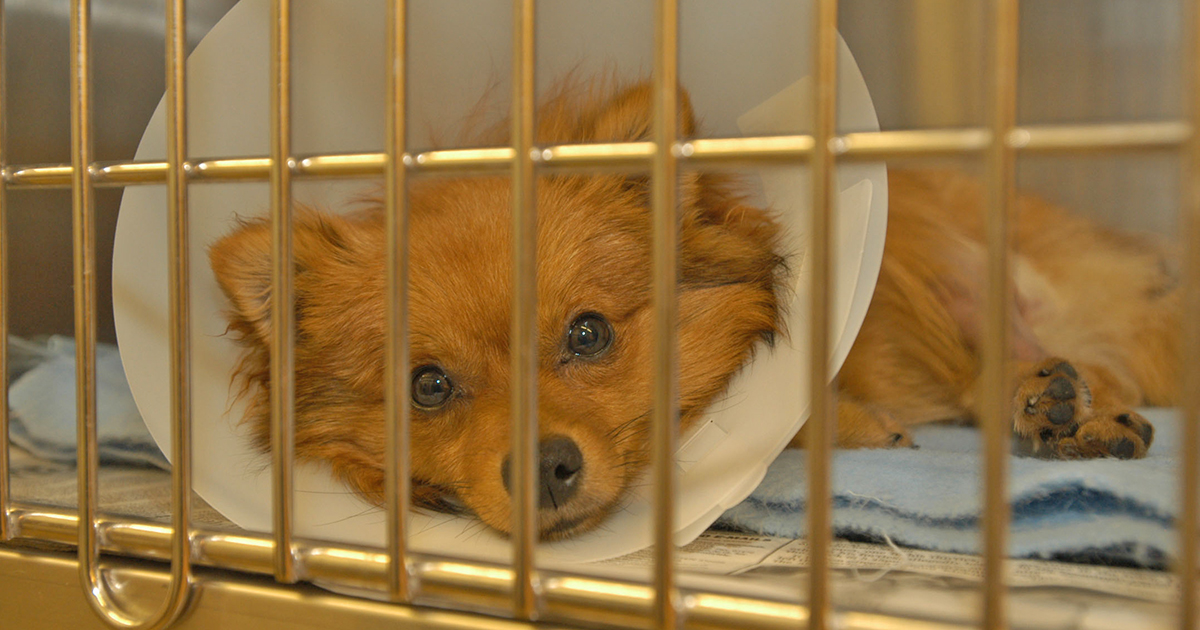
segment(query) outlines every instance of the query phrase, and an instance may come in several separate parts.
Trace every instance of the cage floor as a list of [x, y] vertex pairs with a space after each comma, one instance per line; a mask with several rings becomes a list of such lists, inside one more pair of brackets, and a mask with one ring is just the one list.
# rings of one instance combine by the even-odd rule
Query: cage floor
[[[1062, 630], [1170, 626], [1174, 619], [1179, 588], [1176, 577], [1166, 572], [1031, 560], [1013, 560], [1009, 569], [1010, 601], [1013, 626]], [[977, 556], [907, 549], [889, 545], [838, 540], [833, 548], [833, 595], [835, 605], [842, 609], [970, 624], [979, 610], [981, 564]], [[680, 572], [723, 582], [739, 591], [757, 584], [772, 592], [805, 592], [807, 552], [806, 541], [712, 530], [677, 553]], [[169, 473], [152, 467], [104, 466], [100, 474], [101, 511], [166, 522], [170, 515]], [[17, 501], [70, 508], [76, 503], [76, 470], [71, 464], [41, 460], [14, 446], [11, 459], [13, 496]], [[194, 497], [193, 523], [206, 528], [238, 528], [198, 497]], [[651, 563], [649, 552], [640, 552], [595, 565], [595, 569], [644, 569]]]

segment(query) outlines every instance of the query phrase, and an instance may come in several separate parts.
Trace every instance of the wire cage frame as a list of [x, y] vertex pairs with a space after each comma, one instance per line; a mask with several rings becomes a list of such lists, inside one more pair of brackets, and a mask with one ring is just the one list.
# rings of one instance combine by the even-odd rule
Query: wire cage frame
[[[7, 191], [66, 187], [72, 191], [77, 391], [79, 503], [76, 512], [14, 502], [9, 491], [7, 387], [0, 387], [0, 542], [27, 540], [75, 544], [77, 559], [37, 559], [36, 554], [0, 547], [0, 567], [39, 561], [47, 571], [76, 570], [86, 603], [111, 627], [166, 628], [202, 604], [198, 595], [237, 581], [205, 577], [196, 567], [228, 569], [270, 577], [283, 584], [324, 579], [383, 591], [395, 605], [358, 601], [364, 614], [433, 628], [470, 623], [501, 626], [538, 622], [645, 627], [795, 627], [824, 628], [943, 627], [938, 624], [833, 609], [830, 599], [832, 409], [836, 398], [823, 365], [829, 344], [834, 174], [840, 162], [912, 157], [955, 156], [978, 160], [987, 167], [987, 287], [982, 372], [984, 455], [983, 627], [1007, 627], [1003, 566], [1008, 535], [1006, 419], [1002, 367], [1008, 327], [1008, 220], [1013, 211], [1017, 154], [1172, 151], [1182, 157], [1181, 232], [1185, 246], [1184, 311], [1200, 313], [1200, 68], [1200, 1], [1185, 1], [1184, 118], [1166, 122], [1039, 126], [1016, 125], [1018, 0], [988, 0], [987, 124], [980, 127], [838, 134], [836, 128], [837, 0], [813, 0], [813, 115], [812, 134], [728, 139], [676, 138], [679, 24], [679, 0], [656, 0], [653, 140], [644, 142], [539, 146], [533, 140], [536, 0], [513, 0], [512, 129], [510, 147], [406, 152], [406, 1], [388, 3], [387, 151], [382, 153], [299, 156], [291, 150], [291, 48], [291, 1], [272, 0], [270, 155], [195, 159], [187, 151], [186, 1], [168, 0], [165, 13], [168, 132], [166, 161], [97, 162], [93, 158], [90, 1], [71, 0], [71, 164], [10, 164], [4, 151], [6, 134], [4, 2], [0, 4], [0, 338], [9, 333]], [[813, 281], [810, 320], [813, 405], [809, 486], [810, 577], [803, 604], [687, 589], [677, 585], [671, 540], [675, 399], [675, 183], [678, 169], [765, 163], [810, 165], [812, 185]], [[653, 580], [646, 585], [551, 571], [535, 566], [536, 306], [535, 182], [537, 174], [600, 167], [635, 169], [651, 174], [654, 232], [653, 477], [656, 512]], [[459, 561], [410, 552], [406, 546], [408, 383], [398, 365], [407, 365], [407, 181], [412, 174], [433, 173], [508, 173], [512, 182], [514, 280], [512, 344], [513, 492], [513, 557], [508, 565]], [[291, 189], [297, 178], [384, 177], [388, 243], [387, 384], [387, 550], [316, 544], [293, 537], [291, 501], [294, 429]], [[274, 528], [272, 535], [236, 534], [193, 527], [190, 517], [191, 404], [187, 235], [188, 186], [235, 179], [270, 182], [273, 267], [271, 414]], [[95, 188], [166, 184], [169, 223], [172, 390], [172, 525], [97, 514]], [[1195, 586], [1200, 474], [1200, 325], [1191, 322], [1184, 331], [1182, 400], [1183, 436], [1179, 530], [1180, 628], [1196, 628], [1200, 617]], [[101, 567], [101, 552], [170, 562], [170, 570], [147, 569], [154, 583], [168, 586], [135, 606], [110, 583]], [[422, 617], [413, 606], [433, 598], [453, 610], [508, 610], [504, 617]], [[7, 373], [7, 341], [0, 343], [0, 373]]]

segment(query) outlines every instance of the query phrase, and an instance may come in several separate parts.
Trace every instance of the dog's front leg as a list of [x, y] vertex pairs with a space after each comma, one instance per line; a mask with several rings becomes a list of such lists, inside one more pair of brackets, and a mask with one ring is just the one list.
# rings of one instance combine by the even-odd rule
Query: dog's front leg
[[[836, 409], [836, 423], [835, 444], [836, 448], [884, 448], [913, 447], [912, 440], [907, 430], [889, 414], [877, 406], [868, 405], [844, 395], [839, 398]], [[809, 425], [807, 423], [789, 443], [789, 448], [808, 448]]]

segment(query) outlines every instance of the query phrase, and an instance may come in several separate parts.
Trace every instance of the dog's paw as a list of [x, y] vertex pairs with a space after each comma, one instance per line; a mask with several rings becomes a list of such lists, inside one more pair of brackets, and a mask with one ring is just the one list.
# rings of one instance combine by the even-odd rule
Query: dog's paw
[[1047, 443], [1073, 434], [1082, 421], [1090, 415], [1092, 398], [1090, 389], [1075, 367], [1065, 360], [1057, 358], [1051, 358], [1038, 363], [1021, 380], [1017, 388], [1014, 403], [1014, 433], [1023, 438], [1035, 438], [1041, 442]]
[[1018, 386], [1014, 403], [1013, 429], [1020, 441], [1019, 450], [1039, 456], [1062, 459], [1075, 459], [1109, 457], [1131, 459], [1144, 457], [1153, 440], [1154, 428], [1145, 418], [1123, 407], [1107, 407], [1094, 410], [1092, 392], [1087, 382], [1070, 362], [1059, 358], [1051, 358], [1037, 364], [1025, 375]]
[[1113, 457], [1121, 459], [1139, 459], [1145, 456], [1154, 438], [1154, 429], [1150, 422], [1135, 412], [1119, 408], [1095, 410], [1072, 434], [1047, 444], [1056, 456], [1063, 459]]
[[[889, 414], [877, 407], [869, 406], [845, 398], [838, 401], [835, 441], [836, 447], [842, 449], [917, 448], [906, 428]], [[789, 448], [808, 448], [808, 430], [811, 425], [807, 422], [789, 444]]]
[[836, 444], [838, 448], [866, 448], [870, 449], [891, 448], [916, 448], [907, 429], [891, 415], [880, 408], [853, 403], [839, 402], [838, 409], [838, 429], [836, 435]]

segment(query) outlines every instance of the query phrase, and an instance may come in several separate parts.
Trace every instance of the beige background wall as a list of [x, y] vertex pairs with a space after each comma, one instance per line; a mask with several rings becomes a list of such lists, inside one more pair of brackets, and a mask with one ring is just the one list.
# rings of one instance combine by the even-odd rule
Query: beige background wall
[[[1165, 120], [1179, 115], [1181, 98], [1178, 77], [1180, 47], [1179, 4], [1176, 0], [1025, 0], [1021, 5], [1020, 73], [1018, 115], [1020, 124], [1086, 123]], [[884, 129], [984, 124], [983, 98], [985, 39], [983, 2], [964, 0], [842, 0], [840, 28], [865, 75]], [[1019, 184], [1051, 199], [1117, 226], [1172, 234], [1176, 226], [1177, 163], [1171, 156], [1144, 155], [1131, 157], [1029, 158], [1021, 160]]]

